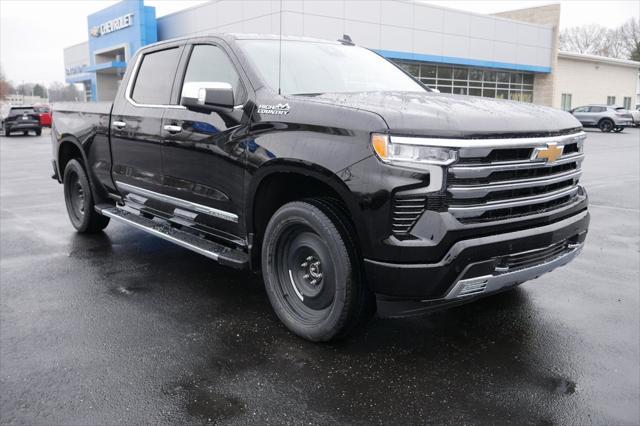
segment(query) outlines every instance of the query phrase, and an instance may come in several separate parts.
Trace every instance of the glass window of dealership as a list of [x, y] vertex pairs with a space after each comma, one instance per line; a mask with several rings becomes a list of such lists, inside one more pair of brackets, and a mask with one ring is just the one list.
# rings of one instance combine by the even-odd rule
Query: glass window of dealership
[[443, 64], [402, 61], [396, 61], [400, 66], [423, 83], [444, 93], [449, 93], [503, 99], [507, 99], [525, 102], [533, 102], [533, 94], [534, 74], [521, 72], [483, 68], [466, 67]]

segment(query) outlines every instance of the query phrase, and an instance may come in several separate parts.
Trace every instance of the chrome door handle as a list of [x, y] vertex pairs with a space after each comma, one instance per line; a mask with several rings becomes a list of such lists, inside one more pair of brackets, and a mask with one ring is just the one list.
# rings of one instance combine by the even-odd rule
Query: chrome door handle
[[177, 125], [164, 125], [163, 129], [170, 133], [178, 133], [182, 131], [182, 127]]
[[126, 127], [127, 123], [122, 121], [115, 121], [112, 123], [115, 128], [120, 129], [124, 129], [122, 128]]

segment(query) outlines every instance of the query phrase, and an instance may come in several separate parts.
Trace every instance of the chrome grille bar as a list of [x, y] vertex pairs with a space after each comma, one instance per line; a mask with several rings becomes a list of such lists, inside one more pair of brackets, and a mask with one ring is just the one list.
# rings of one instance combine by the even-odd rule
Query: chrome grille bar
[[578, 191], [578, 187], [572, 187], [570, 188], [552, 192], [541, 196], [526, 197], [518, 198], [507, 201], [493, 201], [478, 205], [460, 206], [450, 205], [449, 210], [453, 215], [459, 218], [463, 218], [479, 216], [488, 211], [522, 206], [539, 204], [558, 199], [567, 196], [575, 196]]
[[549, 176], [551, 177], [518, 180], [506, 181], [482, 185], [456, 186], [450, 186], [448, 190], [455, 198], [481, 198], [492, 192], [524, 188], [532, 188], [561, 182], [579, 178], [582, 174], [581, 170], [574, 170], [568, 173], [562, 173]]
[[584, 158], [584, 153], [564, 156], [559, 159], [550, 165], [543, 161], [524, 161], [492, 163], [487, 165], [457, 165], [449, 168], [449, 172], [456, 178], [481, 178], [489, 176], [492, 172], [501, 171], [518, 170], [538, 168], [561, 165], [575, 162], [580, 165]]

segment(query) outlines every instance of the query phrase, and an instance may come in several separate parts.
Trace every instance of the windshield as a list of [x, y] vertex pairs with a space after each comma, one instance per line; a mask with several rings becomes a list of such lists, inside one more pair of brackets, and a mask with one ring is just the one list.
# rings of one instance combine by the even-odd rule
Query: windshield
[[280, 40], [241, 40], [237, 42], [268, 85], [277, 92], [280, 83], [282, 94], [297, 95], [315, 95], [325, 93], [337, 93], [383, 91], [426, 91], [423, 87], [395, 66], [380, 56], [368, 50], [354, 46], [317, 42], [282, 40], [282, 71], [280, 77], [278, 71], [280, 52]]

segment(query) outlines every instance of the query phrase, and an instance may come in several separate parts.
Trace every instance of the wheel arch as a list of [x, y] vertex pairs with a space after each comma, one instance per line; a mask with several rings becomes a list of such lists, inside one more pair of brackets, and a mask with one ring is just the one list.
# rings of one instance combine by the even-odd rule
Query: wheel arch
[[336, 174], [325, 168], [316, 164], [298, 160], [273, 160], [256, 171], [253, 176], [247, 188], [247, 197], [245, 203], [247, 235], [251, 235], [251, 265], [254, 270], [259, 269], [262, 243], [267, 223], [277, 209], [288, 202], [316, 196], [327, 196], [335, 198], [345, 207], [356, 233], [354, 240], [358, 242], [363, 252], [369, 245], [362, 215], [355, 198], [347, 186]]
[[82, 145], [77, 138], [69, 134], [60, 136], [60, 141], [57, 147], [56, 164], [58, 171], [58, 181], [64, 184], [64, 171], [68, 162], [72, 159], [76, 159], [80, 161], [87, 175], [92, 194], [96, 204], [103, 202], [109, 201], [109, 198], [100, 185], [96, 185], [97, 180], [90, 167], [87, 155]]

